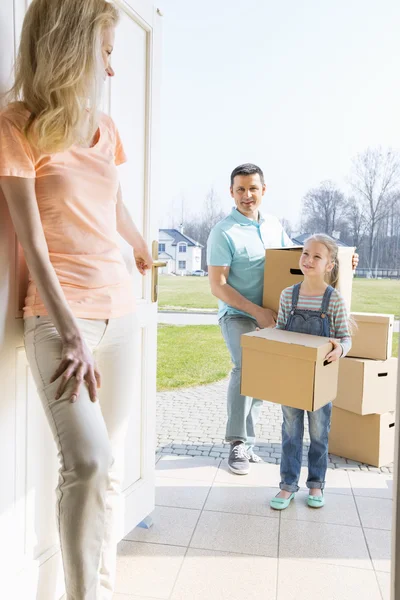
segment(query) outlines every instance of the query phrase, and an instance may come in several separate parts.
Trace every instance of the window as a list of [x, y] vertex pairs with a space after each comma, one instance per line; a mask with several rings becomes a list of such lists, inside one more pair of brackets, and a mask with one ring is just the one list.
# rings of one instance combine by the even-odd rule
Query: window
[[186, 269], [186, 261], [179, 261], [179, 265], [178, 268], [183, 270]]
[[180, 243], [179, 246], [179, 253], [185, 253], [187, 252], [187, 248], [186, 244], [182, 243]]
[[159, 243], [159, 252], [165, 252], [166, 248], [166, 244], [164, 243]]

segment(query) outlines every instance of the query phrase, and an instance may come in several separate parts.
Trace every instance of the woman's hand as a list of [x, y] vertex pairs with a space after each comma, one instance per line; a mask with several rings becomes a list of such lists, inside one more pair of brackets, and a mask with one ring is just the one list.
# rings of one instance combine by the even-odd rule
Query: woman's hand
[[134, 256], [137, 267], [141, 275], [145, 275], [146, 271], [147, 270], [151, 269], [153, 264], [153, 260], [146, 246], [143, 250], [134, 249]]
[[49, 382], [53, 384], [61, 375], [61, 379], [55, 398], [59, 399], [64, 392], [68, 382], [71, 378], [75, 378], [71, 393], [70, 401], [75, 402], [78, 398], [81, 386], [84, 382], [88, 387], [89, 395], [92, 402], [97, 402], [97, 388], [100, 388], [101, 382], [100, 374], [98, 371], [92, 354], [82, 339], [78, 338], [68, 342], [64, 342], [62, 352], [62, 358], [59, 366]]
[[333, 349], [332, 351], [328, 353], [325, 359], [326, 361], [330, 363], [335, 361], [339, 359], [342, 355], [343, 351], [343, 349], [339, 341], [333, 338], [328, 339], [332, 344], [334, 348]]
[[359, 255], [356, 253], [354, 253], [352, 257], [352, 268], [354, 272], [356, 270], [359, 263]]

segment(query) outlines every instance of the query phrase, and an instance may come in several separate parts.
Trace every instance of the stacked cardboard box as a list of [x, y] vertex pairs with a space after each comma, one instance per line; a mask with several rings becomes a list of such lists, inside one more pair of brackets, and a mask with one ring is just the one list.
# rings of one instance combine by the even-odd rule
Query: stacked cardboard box
[[368, 313], [351, 313], [355, 323], [351, 350], [348, 356], [340, 361], [338, 391], [333, 407], [329, 449], [331, 453], [379, 467], [393, 461], [394, 447], [394, 414], [396, 399], [397, 369], [397, 359], [391, 357], [394, 316]]

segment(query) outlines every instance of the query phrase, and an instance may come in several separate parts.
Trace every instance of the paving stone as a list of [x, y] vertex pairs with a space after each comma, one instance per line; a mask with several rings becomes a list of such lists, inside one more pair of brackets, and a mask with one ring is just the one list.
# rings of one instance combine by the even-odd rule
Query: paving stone
[[[178, 455], [211, 456], [215, 458], [226, 457], [229, 449], [229, 444], [225, 443], [226, 405], [228, 379], [214, 384], [193, 388], [162, 392], [157, 395], [157, 454], [172, 454]], [[281, 432], [282, 414], [280, 405], [264, 401], [259, 422], [256, 429], [257, 437], [256, 453], [260, 455], [264, 461], [278, 465], [281, 457]], [[329, 469], [358, 470], [387, 473], [393, 473], [393, 463], [379, 469], [334, 455], [329, 453]], [[309, 435], [307, 421], [305, 419], [305, 431], [302, 458], [305, 465], [309, 446]]]

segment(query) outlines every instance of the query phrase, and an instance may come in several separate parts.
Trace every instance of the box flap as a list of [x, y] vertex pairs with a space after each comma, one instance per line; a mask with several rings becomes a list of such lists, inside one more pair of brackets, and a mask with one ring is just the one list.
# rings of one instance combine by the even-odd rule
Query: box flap
[[256, 349], [261, 352], [294, 357], [312, 361], [323, 361], [332, 348], [332, 344], [328, 341], [326, 337], [322, 337], [269, 328], [241, 335], [241, 347]]
[[353, 317], [356, 322], [378, 323], [394, 323], [394, 315], [390, 314], [372, 313], [351, 312], [351, 316]]

